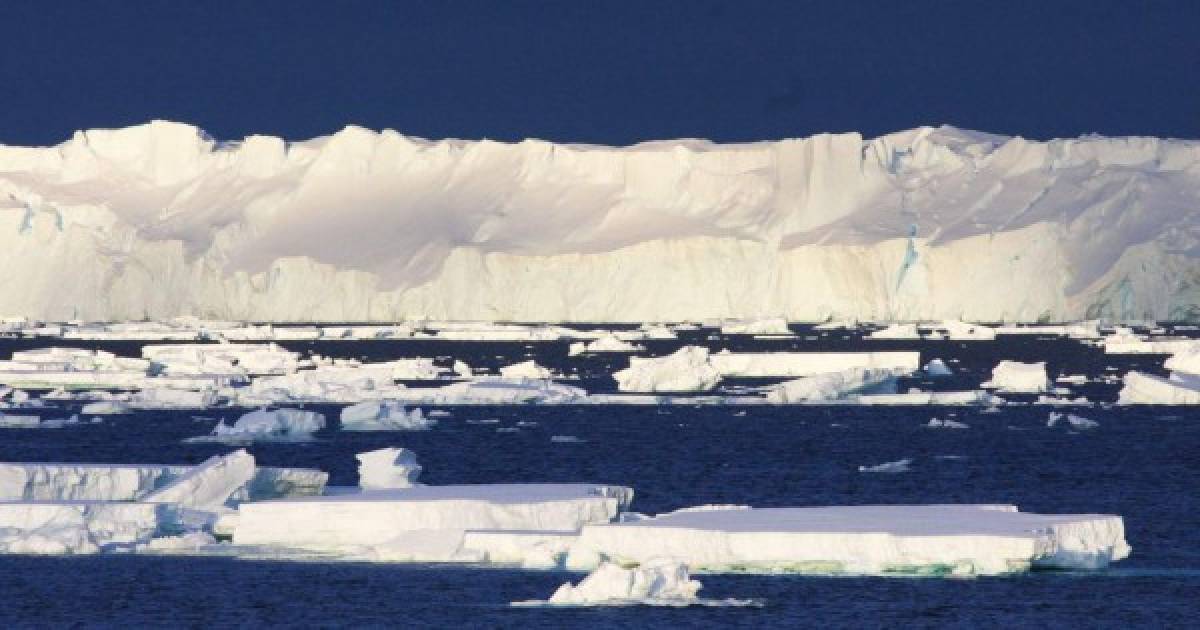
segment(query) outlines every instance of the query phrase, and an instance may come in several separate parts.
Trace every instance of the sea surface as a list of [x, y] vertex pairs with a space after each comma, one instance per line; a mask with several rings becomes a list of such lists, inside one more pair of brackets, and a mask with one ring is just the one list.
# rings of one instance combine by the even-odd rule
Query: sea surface
[[[1092, 431], [1047, 426], [1049, 406], [1009, 405], [994, 413], [972, 408], [886, 407], [543, 406], [457, 407], [430, 432], [343, 433], [336, 427], [337, 405], [314, 405], [333, 421], [312, 443], [260, 444], [248, 447], [262, 465], [317, 467], [331, 472], [331, 485], [356, 484], [354, 453], [388, 445], [416, 450], [428, 484], [511, 482], [600, 482], [633, 486], [635, 511], [652, 513], [706, 503], [770, 506], [937, 503], [1014, 503], [1024, 511], [1121, 514], [1134, 554], [1108, 569], [1094, 572], [1036, 572], [1019, 576], [968, 579], [699, 575], [705, 598], [755, 598], [762, 608], [512, 608], [509, 602], [547, 598], [562, 582], [579, 580], [580, 574], [464, 566], [309, 562], [228, 557], [142, 556], [40, 557], [0, 556], [0, 627], [172, 627], [231, 626], [571, 628], [600, 627], [1194, 627], [1200, 615], [1200, 412], [1185, 408], [1125, 408], [1101, 404], [1068, 410], [1100, 423]], [[915, 379], [904, 386], [951, 389], [975, 386], [999, 359], [1046, 360], [1052, 374], [1118, 375], [1133, 367], [1161, 373], [1162, 357], [1112, 357], [1072, 340], [1013, 337], [991, 342], [870, 342], [833, 335], [779, 339], [726, 338], [705, 333], [678, 342], [649, 342], [656, 355], [688, 342], [751, 351], [921, 349], [923, 359], [946, 358], [959, 375], [945, 381]], [[236, 419], [236, 410], [191, 413], [145, 412], [62, 429], [0, 429], [0, 461], [196, 463], [230, 448], [183, 441], [209, 432], [217, 418]], [[530, 357], [578, 376], [591, 392], [614, 388], [606, 374], [624, 365], [624, 357], [568, 358], [565, 342], [511, 343], [412, 341], [284, 343], [304, 352], [379, 360], [404, 356], [462, 357], [476, 367], [494, 367]], [[59, 345], [98, 347], [137, 357], [141, 345], [0, 339], [0, 359], [17, 348]], [[1101, 403], [1114, 400], [1119, 383], [1087, 384], [1071, 392]], [[912, 458], [910, 473], [864, 474], [857, 467]], [[967, 423], [966, 430], [925, 428], [932, 416]], [[71, 413], [70, 407], [37, 412], [50, 418]], [[577, 442], [552, 441], [553, 436], [574, 436]]]

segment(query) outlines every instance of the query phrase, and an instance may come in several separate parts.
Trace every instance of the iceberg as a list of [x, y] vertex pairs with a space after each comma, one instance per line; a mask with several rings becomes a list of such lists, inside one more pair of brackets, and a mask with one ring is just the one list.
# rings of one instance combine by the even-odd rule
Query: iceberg
[[224, 456], [215, 456], [182, 474], [172, 482], [141, 497], [140, 501], [150, 503], [165, 503], [183, 507], [205, 510], [213, 510], [221, 507], [240, 489], [247, 485], [256, 475], [255, 459], [243, 449]]
[[93, 501], [56, 501], [16, 502], [0, 501], [0, 553], [29, 554], [84, 554], [121, 549], [131, 549], [150, 540], [158, 529], [162, 506], [150, 503], [132, 503]]
[[1118, 404], [1124, 405], [1139, 404], [1166, 405], [1200, 405], [1200, 387], [1188, 381], [1164, 378], [1131, 370], [1123, 378], [1123, 385], [1118, 396]]
[[345, 407], [341, 412], [340, 421], [342, 430], [351, 431], [397, 431], [428, 430], [437, 424], [437, 418], [424, 416], [420, 409], [406, 410], [403, 404], [397, 401], [369, 401]]
[[843, 400], [856, 394], [875, 392], [885, 388], [895, 392], [895, 379], [911, 370], [905, 369], [852, 368], [842, 371], [819, 374], [783, 382], [766, 388], [766, 401], [773, 404], [824, 403]]
[[[1083, 137], [1042, 142], [948, 127], [922, 127], [868, 139], [853, 132], [734, 145], [689, 139], [647, 142], [628, 147], [522, 142], [430, 140], [350, 126], [327, 137], [295, 142], [260, 135], [222, 144], [189, 124], [155, 121], [129, 128], [80, 131], [56, 147], [0, 147], [0, 263], [11, 283], [0, 299], [0, 310], [46, 321], [163, 319], [181, 315], [250, 321], [388, 322], [423, 319], [622, 322], [784, 318], [791, 321], [860, 320], [1074, 321], [1089, 318], [1183, 320], [1198, 305], [1189, 288], [1198, 272], [1193, 252], [1176, 241], [1196, 219], [1198, 142], [1176, 139]], [[215, 329], [208, 338], [310, 338], [324, 329]]]
[[632, 491], [624, 487], [583, 484], [492, 484], [486, 485], [422, 486], [398, 489], [363, 491], [359, 493], [241, 503], [233, 542], [239, 545], [265, 545], [318, 550], [342, 550], [385, 545], [416, 532], [439, 531], [453, 539], [452, 552], [458, 552], [466, 530], [502, 530], [575, 532], [586, 524], [611, 522], [632, 498]]
[[631, 353], [644, 351], [645, 347], [636, 345], [620, 338], [616, 334], [606, 333], [588, 343], [580, 342], [572, 343], [569, 348], [569, 356], [591, 353]]
[[416, 481], [423, 468], [418, 464], [415, 453], [407, 449], [399, 448], [385, 448], [355, 455], [358, 460], [359, 487], [365, 490], [386, 490], [402, 488], [409, 488], [419, 485]]
[[924, 370], [927, 375], [931, 377], [941, 377], [952, 376], [953, 372], [943, 360], [936, 358], [931, 360], [925, 365]]
[[895, 370], [897, 374], [916, 372], [920, 367], [920, 352], [781, 352], [759, 353], [735, 353], [724, 351], [710, 354], [708, 358], [710, 363], [724, 377], [801, 377], [860, 368]]
[[1052, 386], [1046, 372], [1045, 362], [1028, 363], [1006, 360], [1002, 360], [993, 369], [991, 379], [981, 384], [983, 388], [994, 389], [1003, 393], [1040, 393], [1050, 391]]
[[258, 441], [283, 442], [307, 441], [312, 439], [312, 434], [325, 428], [325, 417], [320, 413], [295, 409], [284, 408], [282, 409], [252, 411], [241, 416], [232, 426], [219, 422], [210, 435], [187, 439], [191, 442], [213, 442], [234, 444]]
[[538, 379], [551, 379], [554, 375], [550, 370], [537, 364], [533, 359], [515, 364], [501, 367], [499, 371], [502, 378], [513, 379], [517, 378]]
[[[559, 587], [545, 604], [561, 606], [630, 605], [636, 604], [662, 606], [685, 606], [701, 602], [696, 594], [702, 587], [701, 583], [690, 578], [686, 565], [667, 559], [655, 559], [637, 567], [625, 568], [612, 563], [603, 563], [577, 584], [566, 583]], [[516, 605], [535, 605], [542, 602], [518, 602]]]
[[585, 525], [568, 558], [568, 565], [584, 566], [606, 560], [624, 565], [668, 557], [701, 572], [792, 572], [834, 574], [929, 574], [990, 575], [1026, 571], [1033, 568], [1098, 569], [1130, 555], [1121, 517], [1108, 515], [1045, 515], [1019, 512], [1013, 505], [898, 505], [685, 511], [629, 522]]
[[696, 346], [686, 346], [668, 356], [652, 358], [630, 357], [630, 367], [613, 373], [613, 377], [617, 381], [619, 390], [625, 392], [699, 392], [710, 391], [718, 384], [721, 376], [719, 370], [710, 363], [708, 348]]
[[857, 470], [861, 473], [885, 473], [892, 474], [911, 472], [911, 465], [913, 460], [909, 458], [899, 460], [870, 466], [859, 466]]

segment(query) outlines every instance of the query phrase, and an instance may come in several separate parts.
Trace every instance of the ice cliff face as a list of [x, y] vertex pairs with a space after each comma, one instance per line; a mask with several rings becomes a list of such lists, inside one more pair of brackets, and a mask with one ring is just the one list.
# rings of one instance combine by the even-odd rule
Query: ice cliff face
[[393, 320], [411, 318], [607, 321], [784, 315], [792, 319], [852, 318], [982, 320], [1200, 318], [1197, 216], [1200, 211], [1200, 142], [1148, 138], [1086, 138], [1037, 142], [941, 127], [910, 130], [871, 140], [850, 133], [734, 146], [691, 140], [655, 142], [622, 148], [527, 142], [430, 141], [350, 127], [329, 137], [294, 143], [257, 135], [238, 143], [217, 143], [195, 128], [163, 121], [124, 129], [80, 132], [59, 147], [0, 147], [0, 314], [49, 318], [130, 319], [181, 315], [260, 320]]

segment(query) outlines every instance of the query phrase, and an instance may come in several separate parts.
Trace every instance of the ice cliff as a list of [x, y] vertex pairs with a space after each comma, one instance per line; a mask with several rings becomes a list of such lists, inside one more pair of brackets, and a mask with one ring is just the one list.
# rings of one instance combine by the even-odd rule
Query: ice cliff
[[1197, 216], [1200, 211], [1200, 141], [1093, 137], [1039, 142], [942, 127], [913, 129], [869, 140], [852, 133], [725, 146], [701, 140], [660, 141], [619, 148], [543, 142], [432, 141], [351, 127], [327, 137], [292, 143], [264, 135], [221, 144], [189, 125], [157, 121], [125, 129], [81, 131], [55, 148], [0, 147], [0, 313], [48, 319], [137, 319], [192, 315], [243, 320], [397, 320], [409, 318], [593, 321], [640, 321], [785, 315], [788, 319], [961, 320], [1194, 319], [1200, 317]]

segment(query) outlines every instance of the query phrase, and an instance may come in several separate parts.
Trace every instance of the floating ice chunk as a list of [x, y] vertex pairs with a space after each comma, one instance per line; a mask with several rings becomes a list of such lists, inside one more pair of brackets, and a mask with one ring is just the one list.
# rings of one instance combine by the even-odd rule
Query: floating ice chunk
[[971, 427], [968, 424], [949, 419], [945, 419], [931, 418], [925, 426], [931, 428], [960, 429], [967, 429]]
[[1123, 378], [1123, 386], [1119, 393], [1118, 404], [1193, 405], [1200, 404], [1200, 388], [1182, 380], [1166, 379], [1156, 376], [1135, 371], [1129, 371]]
[[81, 408], [80, 413], [84, 415], [122, 415], [132, 413], [133, 410], [128, 403], [116, 400], [101, 400], [86, 404]]
[[956, 320], [945, 320], [931, 327], [935, 331], [943, 334], [945, 339], [959, 341], [979, 341], [994, 340], [997, 332], [991, 327], [975, 324], [971, 324]]
[[176, 536], [166, 536], [153, 538], [146, 543], [138, 545], [136, 549], [139, 553], [175, 553], [194, 552], [218, 543], [210, 533], [195, 531]]
[[554, 435], [549, 439], [553, 443], [582, 443], [586, 441], [574, 435]]
[[864, 338], [881, 340], [886, 339], [894, 339], [913, 340], [920, 339], [920, 334], [915, 324], [893, 324], [882, 329], [871, 332]]
[[168, 485], [143, 496], [141, 501], [153, 503], [169, 503], [184, 507], [205, 510], [220, 508], [239, 490], [254, 478], [256, 470], [254, 457], [244, 450], [239, 450], [227, 455], [213, 457], [183, 474]]
[[72, 554], [91, 553], [132, 546], [148, 541], [158, 529], [161, 506], [155, 504], [84, 501], [41, 501], [37, 502], [0, 502], [0, 553]]
[[576, 531], [585, 524], [610, 522], [632, 500], [632, 490], [623, 487], [585, 484], [492, 484], [488, 485], [418, 486], [403, 489], [366, 491], [356, 494], [285, 499], [241, 504], [234, 539], [235, 544], [263, 544], [322, 550], [337, 550], [387, 544], [411, 531], [424, 530], [452, 530], [462, 534], [464, 530]]
[[894, 393], [896, 377], [903, 374], [905, 370], [865, 368], [854, 368], [836, 372], [820, 374], [787, 381], [766, 388], [766, 401], [775, 404], [785, 404], [826, 402], [839, 400], [853, 394], [890, 390]]
[[912, 458], [905, 458], [905, 459], [868, 466], [859, 466], [857, 470], [861, 473], [884, 473], [893, 474], [911, 472]]
[[304, 365], [299, 353], [287, 350], [276, 344], [217, 343], [213, 344], [177, 344], [149, 345], [142, 348], [142, 356], [158, 366], [167, 374], [247, 373], [252, 375], [285, 374], [294, 372]]
[[253, 380], [248, 388], [239, 389], [239, 400], [270, 402], [356, 402], [389, 396], [403, 390], [403, 385], [395, 385], [394, 370], [392, 366], [385, 364], [364, 365], [323, 365], [311, 370], [306, 370], [284, 375], [260, 377]]
[[585, 402], [588, 393], [582, 389], [556, 383], [543, 379], [507, 379], [496, 377], [482, 377], [469, 381], [460, 382], [437, 388], [413, 388], [402, 391], [398, 397], [410, 404], [439, 405], [496, 405], [519, 404], [563, 404]]
[[391, 368], [391, 378], [395, 380], [435, 380], [441, 377], [443, 370], [435, 365], [433, 359], [425, 358], [395, 359], [382, 364], [368, 364], [367, 368], [374, 365]]
[[212, 389], [190, 390], [167, 388], [147, 388], [134, 393], [130, 399], [129, 406], [136, 409], [165, 410], [184, 410], [205, 409], [216, 405], [218, 401], [218, 393]]
[[41, 420], [39, 416], [33, 415], [17, 415], [0, 413], [0, 428], [39, 428], [41, 425]]
[[994, 389], [1006, 393], [1041, 393], [1051, 390], [1051, 385], [1046, 370], [1046, 362], [1028, 363], [1006, 360], [1002, 360], [993, 369], [991, 379], [980, 386], [985, 388]]
[[769, 317], [771, 318], [726, 320], [721, 323], [720, 330], [723, 335], [792, 335], [792, 332], [785, 317]]
[[695, 346], [686, 346], [666, 357], [646, 358], [630, 357], [630, 367], [613, 373], [620, 391], [631, 392], [689, 392], [708, 391], [714, 388], [720, 380], [720, 373], [710, 362], [707, 348]]
[[902, 373], [914, 372], [919, 368], [920, 352], [862, 352], [856, 353], [826, 352], [731, 353], [726, 351], [710, 354], [708, 360], [724, 377], [801, 377], [842, 371], [857, 368], [890, 369]]
[[1177, 353], [1167, 359], [1164, 364], [1165, 368], [1175, 373], [1194, 375], [1200, 376], [1200, 345], [1185, 351]]
[[925, 373], [931, 377], [941, 377], [952, 376], [953, 372], [945, 362], [938, 358], [934, 358], [927, 363], [924, 368]]
[[1087, 430], [1099, 427], [1099, 423], [1090, 419], [1072, 414], [1064, 414], [1056, 412], [1051, 412], [1048, 417], [1047, 423], [1047, 427], [1053, 428], [1065, 420], [1071, 428], [1079, 430]]
[[1095, 570], [1129, 555], [1121, 517], [1108, 515], [1042, 515], [1017, 512], [1013, 506], [981, 505], [926, 505], [922, 506], [863, 506], [759, 509], [676, 513], [635, 522], [585, 525], [567, 560], [568, 566], [585, 566], [589, 559], [606, 559], [623, 564], [642, 562], [659, 557], [671, 557], [698, 571], [723, 572], [735, 571], [876, 574], [997, 574], [1024, 571], [1034, 567]]
[[471, 378], [473, 374], [472, 370], [468, 364], [461, 360], [454, 360], [452, 371], [460, 377], [467, 378]]
[[1037, 405], [1062, 406], [1091, 406], [1092, 402], [1088, 398], [1081, 396], [1075, 398], [1055, 397], [1042, 395], [1037, 398], [1033, 404]]
[[420, 409], [415, 408], [408, 412], [400, 401], [369, 401], [345, 407], [340, 413], [341, 429], [348, 431], [400, 431], [427, 430], [438, 424], [434, 417], [425, 417]]
[[533, 360], [526, 361], [507, 366], [501, 367], [499, 371], [502, 378], [509, 378], [549, 379], [553, 377], [553, 373], [548, 369], [539, 365]]
[[402, 448], [385, 448], [357, 454], [358, 462], [359, 486], [365, 490], [380, 490], [408, 488], [418, 485], [417, 480], [422, 470], [413, 451]]
[[[686, 606], [700, 603], [697, 593], [702, 587], [701, 583], [690, 578], [686, 565], [666, 558], [651, 560], [637, 567], [625, 568], [612, 563], [603, 563], [577, 584], [563, 583], [545, 603], [558, 606], [639, 605], [668, 606]], [[536, 605], [543, 602], [516, 602], [520, 606]]]
[[969, 390], [965, 391], [943, 391], [937, 392], [915, 391], [891, 394], [864, 394], [853, 396], [843, 401], [847, 404], [870, 405], [892, 405], [896, 406], [907, 405], [960, 406], [991, 406], [1003, 404], [1003, 399], [981, 390]]
[[571, 344], [569, 351], [570, 356], [587, 353], [628, 353], [644, 351], [645, 348], [626, 341], [611, 333], [607, 333], [586, 344], [581, 342]]
[[247, 413], [242, 416], [231, 427], [222, 421], [213, 430], [212, 435], [191, 438], [187, 441], [198, 442], [242, 443], [254, 441], [278, 441], [285, 442], [312, 440], [312, 434], [325, 427], [325, 417], [320, 413], [296, 409], [283, 408], [274, 410], [260, 410]]

